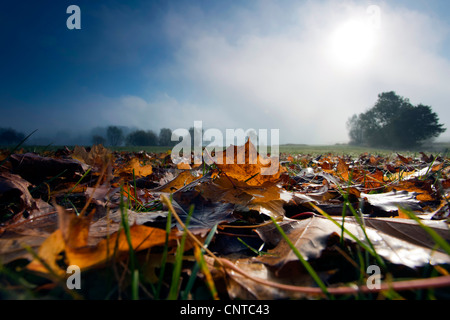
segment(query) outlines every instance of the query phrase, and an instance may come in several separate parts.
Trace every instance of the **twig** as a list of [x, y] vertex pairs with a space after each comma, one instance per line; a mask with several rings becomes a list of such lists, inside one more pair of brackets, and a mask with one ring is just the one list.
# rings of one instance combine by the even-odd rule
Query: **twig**
[[101, 173], [94, 187], [94, 189], [91, 195], [86, 202], [81, 212], [80, 211], [80, 216], [84, 216], [84, 215], [90, 204], [93, 198], [93, 196], [95, 192], [99, 186], [106, 172], [107, 167], [108, 168], [110, 164], [110, 159], [107, 164], [103, 166]]
[[[244, 228], [249, 229], [247, 228], [253, 229], [261, 227], [268, 225], [273, 224], [273, 221], [271, 220], [260, 224], [254, 225], [223, 225], [217, 226], [220, 228], [218, 229], [231, 228]], [[277, 217], [276, 221], [277, 220], [281, 220], [282, 217]]]
[[[450, 275], [431, 278], [400, 281], [380, 284], [377, 288], [370, 288], [365, 285], [361, 286], [343, 287], [337, 287], [327, 288], [327, 292], [332, 295], [352, 295], [360, 293], [375, 293], [392, 289], [396, 291], [414, 290], [421, 289], [445, 287], [450, 287]], [[173, 215], [178, 222], [186, 232], [188, 236], [210, 255], [221, 267], [230, 269], [236, 272], [252, 281], [271, 287], [294, 292], [324, 296], [324, 293], [321, 288], [317, 287], [297, 286], [277, 283], [256, 277], [250, 275], [241, 269], [228, 259], [220, 258], [215, 255], [200, 242], [186, 227], [177, 214], [168, 198], [164, 195], [161, 195], [162, 201], [166, 204]]]
[[[432, 288], [446, 287], [450, 286], [450, 276], [441, 276], [433, 278], [409, 280], [380, 284], [378, 288], [370, 288], [366, 285], [360, 286], [327, 288], [329, 294], [336, 295], [350, 295], [360, 293], [374, 293], [384, 291], [391, 289], [398, 291], [412, 290]], [[255, 282], [272, 287], [284, 290], [315, 295], [324, 295], [323, 291], [318, 287], [296, 286], [277, 283], [251, 276], [227, 259], [223, 258], [219, 258], [224, 267], [229, 268], [247, 278]]]

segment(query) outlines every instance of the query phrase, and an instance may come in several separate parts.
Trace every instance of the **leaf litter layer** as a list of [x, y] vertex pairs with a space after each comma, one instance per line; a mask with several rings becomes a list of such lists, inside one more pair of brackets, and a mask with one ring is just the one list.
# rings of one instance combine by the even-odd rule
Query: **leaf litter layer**
[[[242, 146], [232, 146], [235, 165], [225, 158], [222, 163], [194, 165], [172, 163], [170, 153], [114, 152], [101, 146], [67, 148], [40, 154], [2, 151], [0, 174], [0, 253], [1, 271], [0, 294], [2, 298], [167, 299], [314, 299], [355, 298], [416, 299], [430, 298], [445, 299], [450, 298], [450, 245], [449, 218], [450, 166], [448, 157], [422, 154], [417, 159], [394, 153], [389, 156], [363, 154], [357, 157], [332, 155], [280, 154], [279, 171], [272, 175], [261, 175], [261, 171], [270, 165], [270, 160], [259, 155], [251, 142]], [[81, 290], [67, 289], [67, 268], [76, 264], [81, 270]], [[370, 266], [377, 266], [381, 272], [375, 283], [369, 272]], [[238, 151], [245, 151], [245, 161], [237, 161]], [[256, 161], [250, 161], [250, 154], [256, 155]], [[219, 156], [206, 154], [213, 160]]]

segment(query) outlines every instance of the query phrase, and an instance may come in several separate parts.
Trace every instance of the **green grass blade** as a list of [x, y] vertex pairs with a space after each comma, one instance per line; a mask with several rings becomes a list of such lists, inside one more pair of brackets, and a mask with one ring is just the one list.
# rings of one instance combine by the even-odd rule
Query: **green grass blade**
[[360, 226], [363, 233], [367, 242], [371, 249], [372, 254], [377, 261], [378, 265], [386, 269], [386, 266], [383, 260], [378, 254], [375, 249], [372, 242], [368, 236], [365, 227], [364, 221], [360, 216], [350, 204], [349, 205], [348, 203], [350, 210]]
[[249, 245], [239, 237], [237, 237], [237, 240], [250, 250], [257, 255], [260, 255], [258, 251], [259, 250], [257, 250]]
[[11, 151], [7, 157], [0, 162], [0, 167], [6, 162], [10, 155], [14, 153], [29, 137], [35, 133], [38, 129], [36, 129], [19, 142]]
[[[182, 295], [182, 300], [187, 300], [189, 294], [192, 289], [193, 286], [198, 273], [200, 269], [200, 265], [196, 262], [192, 270], [192, 273], [189, 279], [185, 289]], [[210, 231], [204, 243], [204, 247], [209, 247], [208, 246], [212, 240], [216, 232], [217, 228], [217, 224], [216, 223]], [[204, 251], [202, 248], [202, 253], [203, 255]]]
[[[169, 291], [168, 300], [177, 300], [179, 293], [180, 282], [180, 278], [183, 260], [184, 253], [185, 243], [187, 236], [188, 235], [185, 229], [180, 244], [177, 248], [176, 252], [174, 269], [172, 275], [172, 282]], [[191, 206], [188, 215], [185, 225], [188, 226], [192, 215], [194, 210], [194, 206]]]
[[75, 184], [67, 193], [64, 198], [64, 200], [66, 199], [68, 195], [72, 193], [73, 191], [81, 182], [87, 175], [91, 170], [91, 168], [89, 168], [83, 175]]
[[155, 297], [157, 299], [159, 299], [163, 281], [165, 270], [167, 260], [168, 250], [169, 235], [171, 230], [172, 218], [171, 212], [169, 209], [166, 224], [166, 232], [165, 243], [162, 256], [161, 262], [161, 266], [159, 276], [159, 278], [156, 290]]
[[449, 256], [450, 254], [450, 244], [435, 231], [430, 227], [426, 225], [410, 210], [402, 208], [402, 212], [404, 212], [411, 219], [412, 219], [417, 222], [422, 229], [427, 232], [437, 245], [443, 249]]
[[38, 189], [40, 187], [45, 184], [47, 184], [53, 181], [58, 178], [62, 175], [68, 170], [66, 169], [64, 169], [64, 170], [56, 175], [45, 181], [44, 181], [37, 186], [31, 189], [30, 192], [31, 193], [32, 193]]
[[132, 292], [131, 296], [133, 300], [139, 300], [139, 274], [136, 263], [135, 253], [132, 245], [130, 228], [128, 221], [127, 209], [124, 203], [123, 198], [123, 187], [121, 187], [122, 190], [120, 200], [120, 204], [122, 224], [129, 248], [130, 263], [130, 267], [132, 275], [132, 280], [131, 284], [132, 288]]
[[[363, 248], [371, 255], [376, 259], [380, 266], [385, 266], [385, 264], [381, 257], [374, 250], [373, 246], [368, 245], [363, 242], [346, 228], [343, 228], [344, 232], [354, 240], [359, 246]], [[314, 204], [315, 203], [310, 203], [310, 205], [322, 215], [335, 224], [338, 228], [342, 228], [342, 225], [321, 209]], [[351, 205], [350, 208], [352, 208]]]

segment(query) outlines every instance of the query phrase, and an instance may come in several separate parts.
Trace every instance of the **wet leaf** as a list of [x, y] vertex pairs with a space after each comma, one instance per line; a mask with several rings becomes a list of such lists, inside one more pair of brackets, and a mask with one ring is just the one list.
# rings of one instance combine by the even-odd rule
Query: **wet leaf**
[[[304, 299], [309, 297], [306, 294], [293, 292], [267, 286], [251, 280], [234, 271], [228, 273], [229, 277], [229, 281], [227, 281], [227, 290], [231, 299], [244, 300], [267, 300], [290, 299]], [[274, 272], [263, 263], [256, 263], [247, 259], [237, 259], [234, 263], [242, 270], [253, 277], [281, 284], [285, 284], [301, 286], [314, 286], [313, 280], [307, 275], [296, 272], [283, 277], [275, 275]]]
[[397, 184], [393, 185], [390, 189], [393, 189], [399, 191], [406, 191], [410, 193], [414, 193], [416, 195], [415, 198], [420, 201], [435, 201], [437, 194], [433, 191], [432, 186], [432, 181], [426, 181], [415, 179], [410, 179], [401, 181]]
[[218, 197], [211, 198], [210, 194], [202, 192], [206, 190], [210, 191], [208, 187], [211, 182], [210, 178], [205, 176], [176, 191], [173, 195], [173, 205], [178, 214], [183, 221], [187, 219], [190, 208], [193, 206], [193, 211], [188, 228], [195, 233], [205, 235], [215, 224], [234, 221], [236, 218], [232, 216], [235, 207], [234, 203], [223, 201]]
[[[83, 270], [100, 268], [114, 261], [121, 261], [115, 267], [123, 268], [118, 287], [126, 286], [129, 279], [129, 243], [123, 228], [121, 207], [126, 206], [131, 245], [139, 258], [139, 275], [164, 288], [171, 275], [167, 273], [160, 284], [159, 271], [163, 255], [162, 249], [140, 252], [147, 249], [164, 245], [166, 236], [165, 226], [169, 226], [169, 250], [164, 261], [174, 263], [176, 243], [183, 233], [178, 221], [166, 221], [168, 216], [167, 202], [160, 202], [161, 195], [171, 197], [176, 212], [185, 223], [192, 207], [189, 229], [198, 238], [204, 237], [214, 226], [219, 225], [209, 247], [217, 257], [229, 259], [248, 276], [227, 268], [227, 274], [204, 253], [209, 268], [195, 282], [201, 282], [206, 274], [226, 276], [225, 286], [216, 286], [220, 294], [235, 299], [287, 299], [308, 298], [304, 294], [265, 285], [249, 279], [253, 277], [276, 284], [293, 284], [310, 287], [315, 284], [267, 216], [275, 217], [295, 246], [328, 284], [350, 281], [353, 285], [366, 274], [360, 273], [365, 264], [376, 260], [363, 250], [371, 251], [365, 233], [353, 216], [348, 203], [363, 219], [366, 233], [375, 250], [388, 266], [386, 272], [401, 277], [418, 274], [431, 265], [442, 266], [440, 273], [450, 264], [449, 256], [436, 246], [434, 239], [408, 214], [402, 215], [402, 208], [411, 208], [420, 220], [446, 241], [450, 241], [448, 225], [449, 210], [450, 170], [448, 159], [421, 154], [421, 158], [364, 154], [357, 157], [332, 155], [281, 154], [276, 172], [267, 176], [261, 173], [272, 164], [256, 152], [255, 147], [249, 142], [242, 146], [229, 146], [234, 153], [229, 160], [222, 153], [223, 164], [204, 163], [198, 167], [171, 162], [170, 155], [141, 152], [111, 152], [100, 146], [50, 151], [38, 155], [22, 152], [11, 155], [11, 162], [6, 161], [0, 173], [0, 197], [5, 208], [15, 215], [0, 225], [0, 259], [3, 264], [20, 259], [30, 260], [28, 269], [48, 274], [47, 266], [63, 277], [68, 264], [78, 264]], [[322, 216], [324, 211], [340, 223], [345, 212], [345, 226], [360, 242], [346, 234], [341, 240], [342, 229]], [[189, 254], [184, 257], [181, 277], [190, 276], [193, 257]], [[143, 292], [152, 290], [145, 280], [139, 283]], [[30, 247], [41, 258], [35, 259], [23, 246]]]
[[[423, 244], [432, 244], [431, 239], [427, 238], [420, 226], [412, 222], [404, 224], [390, 220], [383, 223], [378, 220], [367, 220], [366, 227], [366, 233], [373, 244], [376, 252], [389, 262], [414, 268], [425, 265], [429, 263], [434, 264], [450, 263], [450, 257], [439, 251], [435, 252]], [[286, 219], [279, 224], [306, 260], [330, 259], [330, 256], [322, 255], [328, 249], [330, 237], [341, 234], [341, 229], [325, 217], [316, 216], [300, 221]], [[269, 225], [255, 230], [264, 241], [276, 247], [268, 251], [273, 255], [254, 258], [277, 270], [276, 274], [282, 274], [296, 267], [292, 265], [299, 265], [298, 259], [273, 226]], [[362, 241], [365, 241], [365, 237], [359, 224], [350, 218], [346, 218], [345, 228]], [[448, 233], [449, 229], [442, 223], [437, 229], [442, 234]], [[422, 235], [423, 241], [410, 241], [415, 233]], [[345, 232], [344, 236], [347, 241], [354, 242]], [[414, 244], [418, 242], [420, 245]]]
[[394, 211], [398, 210], [399, 207], [404, 208], [415, 210], [421, 210], [419, 202], [416, 198], [416, 194], [411, 192], [403, 191], [399, 191], [397, 192], [393, 191], [391, 192], [375, 194], [371, 194], [361, 193], [361, 198], [367, 200], [372, 206], [378, 207], [387, 212]]

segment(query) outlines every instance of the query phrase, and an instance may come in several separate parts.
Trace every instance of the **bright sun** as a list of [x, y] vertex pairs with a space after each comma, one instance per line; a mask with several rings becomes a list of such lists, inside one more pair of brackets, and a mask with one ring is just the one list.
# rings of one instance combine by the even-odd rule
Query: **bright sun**
[[375, 33], [373, 28], [369, 25], [361, 21], [351, 20], [341, 25], [333, 32], [331, 40], [331, 56], [339, 66], [346, 68], [360, 67], [367, 63], [373, 51], [375, 42]]

